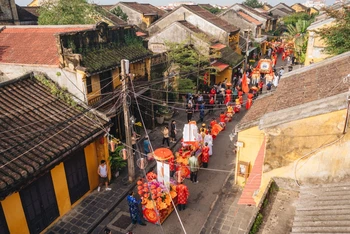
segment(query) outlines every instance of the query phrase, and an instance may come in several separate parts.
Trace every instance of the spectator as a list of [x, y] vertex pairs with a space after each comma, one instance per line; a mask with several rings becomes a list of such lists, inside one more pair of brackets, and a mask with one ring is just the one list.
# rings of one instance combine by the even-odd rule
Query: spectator
[[108, 177], [106, 161], [105, 160], [101, 160], [100, 164], [98, 168], [99, 181], [99, 185], [97, 191], [99, 192], [101, 188], [101, 187], [104, 183], [106, 187], [105, 190], [108, 191], [112, 189], [108, 187]]

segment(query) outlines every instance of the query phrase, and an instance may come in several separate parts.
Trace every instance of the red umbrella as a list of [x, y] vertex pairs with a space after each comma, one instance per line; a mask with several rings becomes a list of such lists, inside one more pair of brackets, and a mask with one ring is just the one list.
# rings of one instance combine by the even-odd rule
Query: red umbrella
[[155, 150], [153, 154], [154, 154], [154, 158], [157, 160], [162, 161], [169, 160], [173, 155], [172, 151], [170, 149], [166, 148], [159, 148]]

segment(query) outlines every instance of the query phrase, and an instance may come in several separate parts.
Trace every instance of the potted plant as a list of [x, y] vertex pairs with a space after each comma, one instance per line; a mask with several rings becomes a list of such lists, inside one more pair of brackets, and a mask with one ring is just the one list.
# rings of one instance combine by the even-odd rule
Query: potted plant
[[126, 159], [125, 161], [120, 154], [121, 154], [121, 150], [125, 147], [121, 145], [116, 148], [114, 152], [110, 152], [110, 155], [109, 160], [112, 174], [116, 177], [120, 176], [119, 175], [119, 172], [124, 169], [127, 165]]
[[162, 124], [164, 123], [164, 116], [160, 113], [159, 112], [157, 109], [156, 114], [156, 119], [157, 123], [161, 125]]

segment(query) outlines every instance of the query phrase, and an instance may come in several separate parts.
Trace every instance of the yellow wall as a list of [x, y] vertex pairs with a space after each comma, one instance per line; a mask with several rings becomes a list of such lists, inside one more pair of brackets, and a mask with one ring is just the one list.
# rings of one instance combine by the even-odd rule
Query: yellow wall
[[234, 50], [235, 50], [236, 53], [241, 54], [241, 51], [238, 45], [239, 45], [239, 32], [235, 33], [229, 36], [228, 40], [229, 42], [229, 46]]
[[143, 16], [142, 19], [142, 23], [143, 21], [146, 25], [146, 27], [150, 27], [148, 26], [153, 23], [155, 21], [156, 17], [157, 16], [153, 16], [149, 15], [151, 16]]
[[68, 212], [71, 208], [71, 205], [69, 193], [68, 186], [65, 173], [64, 164], [65, 163], [61, 163], [51, 170], [51, 174], [54, 188], [56, 196], [58, 208], [59, 208], [59, 212], [60, 216], [62, 216]]
[[87, 94], [88, 101], [89, 100], [90, 100], [95, 97], [100, 96], [100, 88], [101, 90], [100, 83], [100, 79], [98, 74], [91, 76], [91, 80], [92, 92]]
[[225, 79], [226, 77], [228, 82], [229, 81], [230, 81], [232, 74], [232, 69], [229, 67], [227, 68], [226, 69], [222, 71], [217, 73], [215, 83], [218, 84], [219, 82], [223, 82]]
[[1, 203], [10, 233], [11, 233], [18, 234], [16, 233], [25, 234], [29, 233], [29, 231], [24, 211], [22, 207], [22, 205], [19, 193], [14, 193], [7, 197], [6, 198], [5, 200], [1, 201]]
[[[109, 179], [111, 179], [111, 174], [109, 162], [108, 157], [109, 159], [109, 154], [107, 137], [102, 137], [104, 138], [103, 142], [104, 142], [102, 145], [100, 139], [99, 139], [94, 142], [97, 150], [96, 149], [97, 157], [97, 161], [99, 165], [101, 160], [105, 160], [107, 162], [108, 174]], [[93, 170], [95, 170], [95, 173], [98, 179], [97, 170], [97, 165], [95, 169], [92, 168], [91, 170], [93, 174]], [[91, 175], [93, 175], [92, 173]]]
[[308, 10], [309, 15], [316, 14], [320, 11], [315, 10], [317, 9], [311, 8]]
[[96, 148], [96, 142], [92, 142], [92, 143], [85, 147], [84, 150], [87, 168], [87, 170], [89, 181], [90, 189], [93, 189], [97, 187], [99, 183], [99, 178], [97, 172], [99, 164]]
[[299, 5], [297, 4], [296, 4], [291, 7], [291, 8], [295, 10], [297, 12], [305, 12], [306, 10]]
[[[236, 160], [236, 167], [238, 166], [238, 161], [250, 162], [249, 173], [250, 173], [254, 164], [259, 151], [264, 139], [264, 133], [257, 128], [259, 127], [256, 126], [243, 131], [238, 133], [238, 142], [243, 142], [244, 146], [238, 149]], [[237, 176], [237, 168], [236, 168], [237, 184], [240, 186], [244, 186], [245, 182], [246, 182], [244, 177]]]
[[[260, 148], [264, 133], [267, 136], [266, 149], [262, 181], [258, 195], [253, 198], [258, 204], [271, 178], [276, 177], [282, 177], [292, 179], [297, 179], [301, 183], [312, 182], [319, 183], [330, 182], [334, 180], [339, 180], [350, 176], [350, 156], [350, 133], [347, 133], [343, 138], [339, 138], [342, 134], [346, 114], [345, 110], [330, 113], [307, 118], [288, 123], [262, 130], [262, 131], [255, 127], [239, 132], [238, 137], [238, 141], [244, 142], [244, 147], [239, 150], [237, 160], [253, 163]], [[238, 184], [242, 186], [244, 181], [243, 177], [237, 177]]]
[[120, 84], [121, 86], [120, 73], [119, 68], [117, 68], [112, 71], [113, 87], [115, 88], [119, 86]]

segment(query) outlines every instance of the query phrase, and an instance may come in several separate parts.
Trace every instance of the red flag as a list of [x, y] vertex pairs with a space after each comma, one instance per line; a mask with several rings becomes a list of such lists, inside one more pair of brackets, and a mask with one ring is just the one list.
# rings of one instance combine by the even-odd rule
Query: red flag
[[248, 93], [249, 92], [249, 88], [247, 82], [247, 77], [245, 72], [244, 72], [242, 80], [242, 88], [243, 92]]

